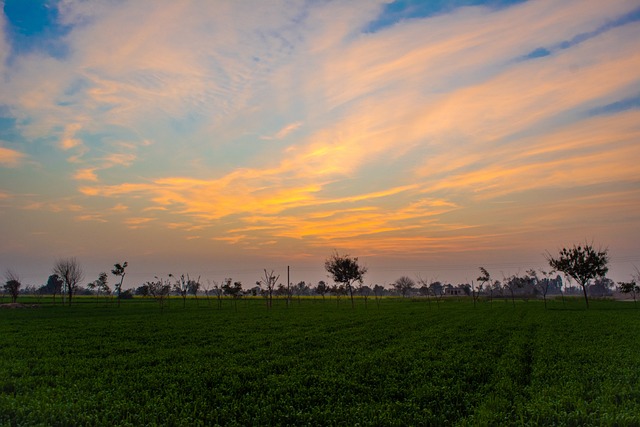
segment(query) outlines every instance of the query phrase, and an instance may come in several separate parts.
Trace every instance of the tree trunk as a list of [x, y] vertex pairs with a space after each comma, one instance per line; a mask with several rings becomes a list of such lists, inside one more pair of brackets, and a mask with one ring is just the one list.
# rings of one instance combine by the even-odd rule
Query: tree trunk
[[352, 307], [353, 310], [355, 307], [353, 295], [352, 289], [351, 285], [348, 285]]
[[582, 284], [581, 282], [581, 287], [582, 287], [587, 309], [589, 308], [589, 304], [586, 287], [586, 284]]

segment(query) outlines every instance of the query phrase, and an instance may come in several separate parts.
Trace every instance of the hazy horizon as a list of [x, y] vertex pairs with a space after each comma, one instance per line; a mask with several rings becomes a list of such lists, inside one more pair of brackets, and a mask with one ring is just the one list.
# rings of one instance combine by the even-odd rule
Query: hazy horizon
[[640, 258], [640, 0], [581, 0], [285, 1], [34, 1], [4, 0], [0, 26], [0, 269], [16, 271], [25, 284], [44, 284], [56, 259], [76, 256], [86, 271], [85, 285], [118, 262], [129, 261], [125, 289], [160, 276], [184, 274], [219, 281], [229, 276], [251, 287], [265, 268], [276, 272], [284, 283], [288, 265], [294, 282], [327, 280], [322, 263], [334, 251], [358, 257], [369, 269], [367, 284], [387, 284], [404, 275], [461, 284], [475, 279], [483, 265], [497, 278], [545, 267], [544, 252], [586, 242], [611, 250], [610, 279], [629, 280]]

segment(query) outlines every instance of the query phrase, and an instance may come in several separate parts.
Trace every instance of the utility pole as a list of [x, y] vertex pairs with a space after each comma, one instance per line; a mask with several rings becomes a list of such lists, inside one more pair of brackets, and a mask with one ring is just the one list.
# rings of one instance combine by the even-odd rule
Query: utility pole
[[287, 306], [289, 306], [290, 302], [290, 297], [291, 293], [290, 288], [290, 268], [291, 267], [287, 266]]

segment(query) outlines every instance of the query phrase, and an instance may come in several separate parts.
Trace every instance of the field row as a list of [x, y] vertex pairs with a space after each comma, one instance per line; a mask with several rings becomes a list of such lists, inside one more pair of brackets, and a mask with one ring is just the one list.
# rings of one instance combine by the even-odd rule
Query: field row
[[476, 308], [468, 301], [433, 302], [388, 299], [358, 303], [355, 311], [346, 303], [319, 299], [295, 301], [289, 306], [281, 300], [268, 310], [260, 300], [224, 301], [222, 307], [188, 299], [185, 310], [176, 299], [162, 311], [151, 301], [126, 301], [119, 307], [85, 302], [71, 307], [51, 306], [34, 310], [0, 310], [0, 425], [68, 425], [72, 424], [119, 425], [495, 425], [638, 425], [640, 421], [640, 312], [631, 303], [595, 301], [589, 311], [575, 302], [554, 302], [547, 311], [540, 302], [479, 304]]

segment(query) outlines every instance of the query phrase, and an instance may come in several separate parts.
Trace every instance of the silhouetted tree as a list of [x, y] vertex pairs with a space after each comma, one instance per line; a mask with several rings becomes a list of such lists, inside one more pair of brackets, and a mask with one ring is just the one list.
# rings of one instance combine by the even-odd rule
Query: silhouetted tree
[[517, 275], [513, 275], [503, 281], [504, 285], [510, 292], [513, 306], [515, 306], [515, 290], [525, 287], [526, 279]]
[[149, 285], [147, 284], [143, 284], [135, 289], [135, 295], [141, 296], [144, 298], [148, 297], [150, 295], [149, 290]]
[[[215, 294], [217, 298], [218, 304], [218, 309], [221, 309], [222, 303], [222, 297], [224, 293], [223, 285], [222, 287], [218, 282], [214, 281], [213, 284], [213, 289], [212, 289]], [[231, 279], [226, 279], [225, 282], [231, 282]]]
[[414, 289], [416, 285], [415, 281], [407, 276], [402, 276], [394, 282], [393, 287], [401, 294], [403, 298], [410, 292]]
[[198, 303], [198, 297], [197, 297], [199, 290], [201, 286], [200, 282], [200, 278], [199, 276], [197, 280], [189, 279], [187, 283], [188, 293], [192, 294], [196, 300], [197, 305]]
[[150, 295], [159, 302], [160, 307], [162, 312], [164, 307], [165, 299], [169, 296], [171, 289], [171, 285], [169, 280], [162, 279], [156, 276], [154, 281], [146, 283]]
[[44, 294], [51, 294], [53, 298], [53, 302], [55, 305], [55, 298], [57, 294], [61, 294], [64, 281], [56, 274], [53, 274], [48, 277], [47, 283], [40, 288], [40, 292]]
[[319, 281], [315, 289], [315, 292], [321, 295], [324, 301], [325, 297], [325, 294], [329, 293], [330, 289], [330, 287], [323, 281]]
[[550, 273], [540, 270], [544, 278], [539, 278], [536, 270], [530, 268], [527, 273], [531, 280], [535, 288], [541, 293], [543, 297], [544, 305], [545, 309], [547, 309], [547, 296], [551, 283], [548, 277]]
[[[81, 267], [75, 257], [71, 257], [73, 258], [61, 259], [55, 262], [53, 273], [58, 275], [63, 280], [63, 284], [68, 296], [68, 304], [71, 306], [72, 298], [80, 283], [84, 277], [84, 273]], [[64, 291], [63, 293], [63, 304], [64, 302]]]
[[380, 300], [385, 290], [384, 286], [382, 286], [378, 284], [375, 284], [373, 288], [373, 292], [376, 300], [376, 304], [379, 309], [380, 304]]
[[101, 291], [108, 290], [108, 277], [106, 272], [101, 272], [98, 277], [95, 281], [88, 284], [87, 287], [92, 290], [96, 290], [96, 301], [98, 301]]
[[359, 265], [357, 256], [353, 258], [348, 255], [341, 256], [336, 251], [330, 258], [325, 261], [325, 268], [333, 279], [335, 283], [342, 285], [350, 295], [352, 308], [356, 308], [353, 297], [353, 283], [358, 282], [362, 283], [364, 275], [367, 271], [367, 268]]
[[[183, 273], [180, 278], [176, 278], [175, 284], [174, 282], [173, 286], [173, 290], [180, 295], [183, 299], [183, 308], [186, 308], [186, 298], [189, 291], [189, 284], [190, 280], [188, 274], [186, 277]], [[170, 273], [169, 277], [173, 277]]]
[[357, 292], [359, 295], [363, 297], [365, 304], [365, 308], [368, 308], [368, 298], [370, 295], [372, 291], [372, 289], [368, 286], [361, 283], [357, 288]]
[[552, 257], [548, 252], [546, 257], [549, 264], [554, 270], [562, 272], [567, 276], [573, 278], [582, 288], [587, 308], [589, 307], [589, 303], [587, 293], [587, 286], [591, 280], [600, 277], [604, 277], [608, 271], [608, 265], [609, 258], [607, 249], [594, 249], [591, 244], [585, 244], [561, 249], [558, 258]]
[[222, 287], [224, 294], [229, 295], [233, 298], [234, 302], [234, 307], [237, 312], [237, 299], [239, 299], [242, 294], [242, 285], [240, 281], [237, 281], [232, 283], [232, 279], [228, 277]]
[[[272, 269], [270, 273], [264, 268], [264, 276], [257, 283], [260, 287], [264, 289], [265, 295], [267, 302], [267, 307], [270, 308], [272, 307], [272, 298], [275, 286], [279, 278], [278, 274], [277, 277]], [[284, 292], [284, 286], [283, 289]]]
[[118, 308], [120, 305], [121, 296], [122, 290], [122, 286], [125, 275], [125, 268], [129, 265], [125, 261], [122, 265], [118, 263], [114, 264], [114, 269], [111, 270], [112, 274], [121, 278], [119, 283], [115, 285], [115, 290], [117, 294], [118, 304]]
[[640, 295], [640, 285], [639, 285], [634, 281], [630, 281], [628, 282], [618, 282], [619, 286], [620, 292], [627, 294], [631, 294], [633, 298], [634, 304], [634, 305], [638, 305], [637, 304], [636, 298], [639, 293]]
[[9, 269], [7, 269], [5, 273], [5, 279], [6, 281], [4, 286], [4, 290], [10, 294], [12, 303], [16, 303], [22, 284], [21, 283], [19, 277], [16, 273]]
[[487, 269], [483, 267], [479, 267], [481, 274], [477, 279], [477, 281], [481, 283], [482, 285], [483, 286], [488, 283], [489, 297], [491, 306], [492, 306], [493, 300], [493, 287], [491, 281], [491, 276]]
[[301, 301], [301, 295], [307, 291], [308, 287], [305, 281], [299, 281], [294, 288], [295, 293], [297, 297], [299, 304]]

